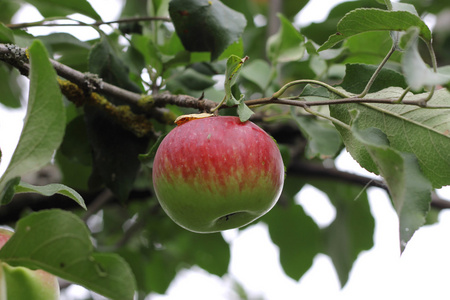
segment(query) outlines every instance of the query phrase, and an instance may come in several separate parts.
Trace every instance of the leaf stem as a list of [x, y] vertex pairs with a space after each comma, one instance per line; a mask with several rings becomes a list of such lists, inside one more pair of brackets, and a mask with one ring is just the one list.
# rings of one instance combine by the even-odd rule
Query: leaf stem
[[226, 99], [226, 94], [222, 100], [221, 100], [219, 104], [210, 110], [210, 113], [214, 113], [225, 103]]
[[292, 81], [286, 84], [282, 87], [276, 92], [272, 95], [272, 98], [278, 99], [287, 89], [295, 85], [303, 84], [307, 84], [309, 83], [319, 85], [326, 88], [327, 89], [331, 92], [342, 98], [350, 98], [350, 96], [337, 89], [330, 85], [321, 81], [315, 80], [305, 79], [301, 79], [303, 80], [298, 80]]
[[405, 98], [407, 94], [410, 90], [410, 87], [406, 88], [399, 98], [393, 103], [398, 104], [402, 103], [403, 99]]
[[332, 123], [341, 127], [348, 130], [351, 130], [351, 127], [347, 124], [339, 120], [327, 115], [322, 114], [316, 111], [311, 109], [308, 105], [303, 106], [304, 110], [311, 114], [328, 120], [332, 122]]
[[369, 91], [377, 77], [389, 59], [396, 50], [396, 46], [394, 42], [392, 46], [392, 47], [379, 65], [375, 71], [366, 85], [364, 90], [356, 97], [358, 98], [362, 98], [366, 96], [369, 92]]

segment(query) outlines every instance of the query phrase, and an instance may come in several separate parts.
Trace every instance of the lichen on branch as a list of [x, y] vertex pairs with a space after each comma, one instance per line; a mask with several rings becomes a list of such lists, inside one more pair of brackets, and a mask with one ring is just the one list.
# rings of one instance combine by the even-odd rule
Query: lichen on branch
[[143, 114], [135, 114], [128, 105], [121, 105], [117, 106], [108, 101], [105, 97], [95, 92], [93, 92], [88, 95], [77, 85], [67, 80], [58, 79], [61, 91], [66, 98], [77, 106], [90, 105], [98, 108], [107, 113], [113, 120], [124, 128], [134, 133], [138, 137], [148, 136], [153, 134], [153, 126], [149, 119]]

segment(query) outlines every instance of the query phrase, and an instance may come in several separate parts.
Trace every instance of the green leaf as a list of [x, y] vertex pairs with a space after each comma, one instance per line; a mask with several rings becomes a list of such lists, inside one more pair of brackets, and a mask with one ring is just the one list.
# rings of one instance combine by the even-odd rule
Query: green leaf
[[335, 157], [341, 149], [342, 141], [338, 131], [328, 122], [319, 119], [313, 118], [309, 115], [297, 115], [294, 110], [291, 109], [291, 114], [293, 118], [298, 125], [300, 130], [307, 140], [306, 156], [309, 160], [316, 157], [323, 159]]
[[239, 103], [237, 108], [237, 112], [241, 122], [244, 122], [250, 119], [250, 118], [254, 113], [245, 103], [242, 99]]
[[317, 50], [322, 51], [330, 48], [349, 37], [362, 33], [370, 31], [406, 31], [411, 27], [419, 27], [419, 36], [428, 42], [431, 42], [431, 31], [423, 21], [418, 16], [406, 11], [389, 11], [377, 9], [356, 9], [345, 15], [339, 22], [337, 26], [338, 33], [331, 35], [327, 41]]
[[15, 188], [16, 193], [37, 193], [41, 194], [45, 196], [51, 196], [55, 194], [60, 194], [68, 197], [72, 199], [78, 203], [82, 207], [86, 210], [86, 206], [82, 197], [78, 192], [71, 188], [62, 184], [50, 184], [43, 186], [37, 186], [29, 184], [24, 182], [20, 182]]
[[254, 112], [244, 103], [244, 96], [241, 94], [240, 99], [236, 99], [233, 94], [232, 87], [235, 83], [242, 69], [243, 64], [248, 58], [247, 56], [242, 59], [234, 55], [233, 55], [228, 58], [226, 68], [224, 87], [225, 93], [225, 101], [228, 106], [232, 106], [237, 105], [237, 112], [241, 122], [244, 122], [248, 120]]
[[82, 72], [88, 72], [88, 58], [89, 52], [92, 46], [90, 43], [81, 41], [72, 35], [67, 33], [62, 33], [58, 32], [44, 36], [40, 36], [39, 38], [45, 45], [51, 57], [52, 55], [54, 59], [57, 59], [61, 63], [69, 66], [78, 70]]
[[291, 177], [286, 177], [285, 188], [283, 191], [283, 196], [289, 198], [289, 203], [279, 204], [274, 207], [271, 211], [264, 216], [262, 220], [267, 224], [272, 241], [279, 247], [280, 253], [280, 262], [286, 275], [297, 281], [304, 275], [312, 265], [314, 257], [319, 253], [321, 246], [319, 226], [304, 212], [302, 207], [294, 203], [294, 196], [300, 190], [302, 185], [297, 178]]
[[260, 89], [263, 93], [267, 88], [270, 82], [271, 78], [271, 69], [268, 63], [261, 59], [252, 60], [242, 69], [241, 76], [257, 85]]
[[[199, 234], [190, 232], [183, 229], [176, 224], [165, 215], [161, 209], [156, 213], [152, 214], [152, 218], [148, 221], [147, 236], [148, 240], [155, 241], [162, 247], [150, 250], [145, 249], [148, 260], [144, 270], [143, 279], [152, 291], [163, 294], [166, 290], [178, 271], [182, 268], [187, 268], [196, 265], [210, 273], [219, 276], [223, 276], [227, 273], [230, 259], [230, 247], [224, 240], [220, 233], [206, 234]], [[134, 267], [140, 269], [139, 265]]]
[[402, 62], [402, 66], [403, 72], [409, 85], [413, 91], [420, 91], [423, 87], [428, 86], [442, 85], [450, 82], [450, 76], [439, 73], [433, 72], [425, 63], [420, 55], [418, 48], [418, 28], [415, 27], [408, 30], [407, 34], [410, 33], [411, 35], [409, 37], [410, 40], [407, 44], [403, 57]]
[[91, 152], [91, 148], [87, 137], [88, 135], [84, 118], [84, 115], [80, 115], [73, 118], [66, 126], [65, 135], [62, 143], [59, 150], [62, 154], [75, 163], [80, 164], [86, 166], [90, 166], [92, 163]]
[[[425, 224], [427, 214], [430, 207], [432, 186], [422, 173], [416, 157], [410, 153], [403, 153], [390, 147], [388, 139], [378, 128], [368, 128], [362, 131], [358, 127], [359, 120], [356, 116], [357, 119], [353, 121], [352, 131], [356, 138], [364, 145], [376, 164], [389, 189], [393, 203], [399, 217], [400, 245], [402, 253], [415, 231]], [[354, 111], [352, 113], [356, 115]]]
[[124, 260], [116, 254], [95, 252], [91, 241], [89, 232], [84, 222], [72, 213], [59, 210], [47, 210], [28, 215], [17, 222], [15, 233], [0, 251], [0, 259], [13, 266], [22, 266], [34, 269], [41, 269], [74, 283], [81, 285], [108, 298], [120, 300], [133, 299], [135, 288], [135, 281], [130, 269]]
[[102, 37], [100, 41], [93, 46], [89, 55], [89, 72], [96, 74], [105, 81], [118, 86], [137, 93], [142, 93], [141, 89], [129, 78], [129, 68], [118, 55], [110, 44], [107, 37]]
[[241, 38], [240, 37], [238, 41], [233, 43], [226, 48], [224, 52], [222, 52], [222, 53], [218, 59], [219, 61], [224, 59], [228, 59], [231, 55], [235, 55], [241, 57], [245, 56], [244, 55], [244, 48], [243, 39]]
[[156, 154], [158, 148], [161, 143], [168, 133], [167, 133], [159, 136], [155, 143], [152, 146], [147, 153], [143, 154], [140, 154], [138, 157], [142, 164], [150, 169], [151, 169], [153, 164], [153, 160]]
[[340, 20], [348, 13], [353, 10], [363, 8], [376, 8], [385, 9], [385, 5], [382, 5], [373, 0], [356, 0], [352, 1], [348, 1], [340, 3], [333, 7], [327, 17], [323, 22], [319, 23], [314, 22], [308, 26], [301, 29], [302, 34], [310, 40], [312, 40], [317, 43], [320, 44], [324, 43], [330, 35], [336, 33], [336, 27]]
[[[376, 66], [360, 64], [346, 64], [346, 73], [342, 83], [340, 84], [342, 88], [349, 92], [357, 94], [362, 92], [377, 68]], [[405, 88], [407, 87], [407, 85], [403, 76], [403, 75], [391, 69], [383, 68], [376, 78], [369, 91], [372, 93], [389, 87], [394, 86]]]
[[2, 22], [6, 24], [11, 23], [12, 18], [14, 17], [16, 13], [21, 7], [21, 3], [20, 3], [16, 1], [2, 1], [1, 5], [0, 16], [0, 22]]
[[[372, 32], [367, 32], [350, 37], [346, 40], [342, 49], [350, 52], [345, 60], [345, 64], [352, 64], [357, 63], [377, 65], [380, 64], [386, 55], [390, 51], [393, 42], [389, 31], [374, 31]], [[389, 59], [390, 64], [400, 62], [402, 54], [400, 51], [395, 51]], [[333, 50], [335, 51], [339, 49], [330, 49], [320, 52], [321, 54]]]
[[15, 188], [20, 182], [20, 177], [15, 177], [6, 182], [0, 191], [0, 204], [8, 204], [12, 199], [15, 193]]
[[143, 56], [147, 65], [153, 68], [160, 74], [162, 70], [162, 58], [160, 53], [153, 41], [149, 37], [137, 34], [133, 34], [131, 39], [131, 43], [134, 48]]
[[234, 96], [232, 92], [232, 87], [235, 83], [242, 69], [244, 63], [249, 57], [240, 58], [233, 55], [228, 58], [226, 66], [225, 78], [224, 87], [225, 92], [226, 102], [228, 106], [232, 106], [238, 104], [239, 102]]
[[304, 38], [300, 33], [293, 25], [290, 21], [280, 14], [277, 14], [281, 22], [281, 26], [278, 32], [274, 35], [270, 37], [267, 42], [267, 55], [270, 60], [273, 64], [281, 63], [285, 63], [293, 61], [297, 61], [301, 59], [305, 53], [306, 47], [304, 43]]
[[324, 235], [325, 253], [331, 257], [342, 286], [346, 284], [354, 262], [362, 251], [370, 249], [373, 245], [373, 237], [375, 224], [370, 209], [367, 194], [361, 186], [351, 185], [333, 181], [313, 181], [310, 183], [327, 194], [331, 202], [336, 207], [336, 218], [328, 227], [324, 229]]
[[56, 74], [49, 60], [44, 47], [39, 40], [35, 40], [29, 49], [30, 57], [30, 88], [28, 102], [27, 114], [25, 118], [22, 132], [17, 146], [6, 171], [0, 179], [0, 191], [4, 188], [6, 183], [11, 179], [37, 169], [45, 165], [51, 160], [55, 150], [59, 147], [64, 135], [65, 121], [65, 111], [60, 90], [56, 80]]
[[[89, 140], [91, 144], [93, 152], [93, 172], [90, 179], [90, 183], [91, 187], [97, 187], [104, 184], [123, 202], [127, 198], [132, 188], [136, 177], [141, 165], [138, 159], [138, 155], [145, 152], [149, 141], [147, 137], [139, 138], [129, 131], [123, 128], [109, 117], [107, 113], [93, 106], [85, 105], [86, 126]], [[107, 82], [131, 91], [141, 93], [140, 89], [135, 83], [131, 81], [128, 75], [128, 68], [124, 63], [115, 53], [109, 44], [106, 38], [104, 38], [92, 48], [89, 59], [90, 72], [97, 74]], [[110, 96], [107, 100], [114, 104], [119, 105], [124, 103]]]
[[13, 44], [14, 42], [14, 35], [12, 30], [4, 25], [3, 23], [0, 23], [0, 42], [3, 43], [9, 43]]
[[[338, 119], [347, 124], [351, 124], [350, 110], [357, 109], [360, 113], [359, 125], [361, 129], [373, 127], [378, 128], [386, 134], [390, 142], [390, 146], [400, 152], [413, 153], [418, 159], [421, 170], [435, 188], [450, 184], [450, 116], [447, 109], [427, 109], [412, 105], [372, 104], [347, 104], [343, 105], [330, 105], [331, 116]], [[336, 127], [340, 132], [347, 149], [350, 153], [363, 167], [372, 172], [379, 173], [378, 168], [363, 145], [354, 137], [353, 133], [342, 127]], [[365, 96], [369, 98], [398, 99], [404, 90], [393, 87]], [[435, 92], [428, 105], [447, 105], [450, 94], [445, 88]], [[419, 94], [415, 95], [408, 93], [404, 99], [411, 100], [417, 100], [424, 99], [429, 94]]]
[[240, 13], [231, 9], [218, 0], [172, 0], [169, 4], [169, 13], [175, 29], [183, 44], [186, 50], [194, 52], [211, 52], [211, 60], [216, 60], [226, 48], [239, 40], [246, 26], [246, 18]]
[[17, 108], [21, 106], [20, 99], [21, 90], [19, 85], [17, 81], [17, 77], [19, 74], [17, 70], [9, 68], [4, 63], [0, 63], [0, 89], [2, 92], [2, 97], [0, 97], [0, 103], [8, 107]]
[[187, 94], [191, 91], [203, 91], [213, 86], [217, 82], [209, 76], [201, 73], [192, 68], [188, 68], [180, 72], [174, 75], [174, 76], [167, 80], [168, 89], [174, 94], [178, 93], [182, 93]]
[[71, 14], [78, 13], [85, 15], [92, 18], [96, 20], [101, 20], [101, 18], [93, 8], [89, 2], [85, 0], [67, 0], [63, 1], [55, 0], [28, 0], [27, 2], [32, 5], [36, 7], [39, 11], [45, 18], [50, 17], [55, 17], [66, 16]]

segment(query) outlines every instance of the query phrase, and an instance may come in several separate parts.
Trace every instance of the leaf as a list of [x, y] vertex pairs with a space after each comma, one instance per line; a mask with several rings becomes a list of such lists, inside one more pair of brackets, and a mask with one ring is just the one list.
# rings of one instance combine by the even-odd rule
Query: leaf
[[8, 204], [12, 199], [15, 193], [15, 188], [20, 182], [20, 177], [15, 177], [6, 182], [0, 191], [0, 203], [4, 205], [4, 204]]
[[[400, 152], [390, 147], [388, 139], [378, 128], [368, 128], [362, 131], [358, 127], [359, 119], [353, 120], [352, 131], [357, 139], [364, 145], [376, 164], [389, 189], [393, 203], [399, 217], [400, 245], [402, 253], [415, 231], [425, 224], [427, 214], [430, 207], [432, 186], [420, 171], [420, 167], [416, 158], [413, 154]], [[356, 110], [351, 113], [356, 116]]]
[[2, 92], [2, 96], [0, 99], [0, 103], [8, 107], [15, 108], [21, 107], [20, 99], [21, 91], [17, 79], [18, 74], [17, 70], [8, 68], [5, 64], [1, 63], [0, 66], [0, 89]]
[[297, 29], [293, 26], [291, 22], [282, 15], [278, 14], [281, 24], [279, 31], [268, 39], [266, 48], [267, 55], [270, 60], [273, 64], [281, 63], [285, 63], [293, 61], [297, 61], [301, 59], [305, 53], [306, 47], [304, 43], [304, 38]]
[[423, 87], [428, 86], [442, 85], [450, 82], [450, 76], [439, 73], [433, 72], [425, 63], [421, 57], [419, 53], [418, 46], [418, 28], [414, 28], [409, 29], [407, 33], [411, 33], [410, 40], [407, 44], [403, 57], [402, 62], [402, 66], [403, 72], [409, 85], [413, 91], [420, 91]]
[[246, 18], [240, 13], [231, 9], [218, 0], [172, 0], [169, 4], [169, 11], [170, 17], [175, 27], [175, 29], [183, 44], [186, 50], [193, 52], [211, 52], [211, 60], [216, 60], [226, 48], [239, 40], [246, 26]]
[[148, 221], [147, 238], [160, 244], [161, 248], [152, 250], [148, 255], [148, 260], [143, 280], [148, 284], [151, 291], [163, 294], [166, 290], [178, 271], [182, 268], [187, 268], [196, 265], [210, 273], [219, 276], [223, 276], [227, 273], [230, 259], [230, 246], [224, 240], [221, 233], [205, 234], [199, 234], [190, 232], [183, 229], [177, 225], [164, 214], [160, 209], [158, 213], [152, 214], [152, 218]]
[[226, 48], [222, 53], [218, 59], [219, 61], [224, 59], [228, 59], [231, 55], [237, 55], [235, 56], [243, 57], [244, 55], [244, 46], [242, 36], [238, 41], [233, 43]]
[[232, 91], [232, 87], [235, 83], [242, 69], [243, 64], [248, 58], [247, 56], [242, 59], [234, 55], [233, 55], [228, 58], [226, 67], [224, 87], [225, 93], [225, 100], [227, 105], [230, 106], [238, 105], [237, 112], [242, 123], [250, 118], [253, 113], [244, 102], [244, 97], [242, 94], [239, 100], [235, 98]]
[[[372, 104], [346, 104], [344, 105], [330, 105], [330, 111], [332, 116], [347, 124], [351, 123], [350, 111], [356, 108], [360, 113], [359, 125], [361, 130], [372, 127], [378, 128], [387, 135], [391, 147], [397, 151], [416, 154], [421, 170], [436, 189], [450, 184], [450, 116], [447, 109], [427, 109], [412, 105]], [[379, 170], [369, 154], [359, 140], [354, 137], [353, 133], [342, 127], [336, 127], [340, 132], [347, 149], [353, 157], [365, 168], [370, 171], [378, 174]], [[370, 98], [398, 99], [404, 90], [393, 87], [365, 96]], [[445, 88], [435, 92], [428, 105], [447, 105], [450, 94]], [[410, 100], [418, 100], [426, 98], [428, 94], [419, 94], [415, 95], [408, 93], [405, 99]]]
[[208, 235], [192, 233], [185, 230], [180, 230], [174, 239], [164, 244], [168, 251], [174, 254], [178, 252], [178, 253], [182, 254], [175, 258], [179, 259], [179, 264], [188, 263], [191, 265], [196, 265], [210, 273], [221, 277], [227, 274], [230, 257], [230, 249], [228, 244], [224, 240], [220, 233]]
[[289, 198], [289, 203], [286, 205], [278, 204], [268, 213], [262, 219], [268, 226], [271, 239], [279, 248], [280, 252], [280, 262], [286, 275], [297, 281], [304, 275], [312, 265], [314, 257], [319, 253], [321, 245], [319, 228], [315, 222], [304, 211], [302, 207], [294, 203], [293, 199], [295, 195], [301, 188], [301, 183], [296, 177], [287, 177], [284, 187], [283, 196]]
[[45, 18], [50, 17], [57, 17], [66, 16], [71, 14], [78, 13], [85, 15], [92, 18], [96, 20], [101, 20], [101, 18], [93, 8], [89, 2], [85, 0], [67, 0], [63, 1], [55, 0], [28, 0], [27, 2], [36, 7], [39, 11]]
[[250, 118], [254, 113], [245, 103], [242, 98], [242, 100], [239, 103], [237, 108], [237, 112], [240, 120], [242, 122], [244, 122], [250, 119]]
[[[132, 188], [136, 177], [141, 165], [138, 159], [138, 155], [145, 152], [149, 141], [147, 137], [139, 138], [131, 132], [126, 130], [109, 118], [108, 114], [100, 109], [93, 106], [85, 105], [86, 126], [89, 140], [93, 151], [93, 172], [90, 178], [90, 184], [92, 188], [104, 184], [123, 202], [127, 198]], [[89, 60], [90, 72], [97, 74], [107, 82], [131, 91], [140, 93], [140, 89], [131, 81], [128, 75], [128, 69], [121, 59], [116, 55], [106, 39], [104, 38], [92, 48]], [[118, 100], [110, 96], [108, 100], [117, 105], [123, 104]]]
[[23, 128], [18, 144], [10, 161], [8, 168], [0, 179], [0, 191], [4, 188], [6, 183], [11, 179], [40, 168], [50, 161], [55, 151], [59, 146], [64, 136], [65, 120], [65, 111], [60, 90], [56, 80], [56, 74], [49, 60], [44, 47], [39, 40], [35, 40], [29, 49], [30, 57], [30, 87], [28, 99], [28, 106]]
[[118, 55], [117, 55], [106, 37], [102, 37], [100, 41], [93, 46], [89, 55], [89, 72], [96, 74], [105, 81], [118, 86], [137, 93], [142, 93], [141, 89], [129, 78], [129, 68]]
[[14, 43], [14, 35], [12, 30], [4, 25], [3, 23], [0, 23], [0, 42], [3, 43]]
[[85, 287], [108, 298], [120, 300], [133, 299], [135, 288], [135, 281], [130, 269], [123, 259], [116, 254], [108, 253], [95, 253], [87, 227], [79, 218], [72, 213], [60, 210], [45, 210], [28, 215], [17, 222], [15, 233], [3, 247], [0, 251], [0, 259], [13, 266], [22, 266], [33, 269], [41, 269], [67, 280]]
[[328, 39], [317, 51], [322, 51], [330, 48], [349, 37], [365, 32], [372, 31], [406, 31], [411, 27], [415, 27], [419, 28], [419, 36], [428, 42], [431, 42], [431, 31], [423, 21], [418, 16], [406, 11], [389, 11], [371, 8], [373, 9], [357, 9], [350, 12], [343, 17], [339, 22], [337, 26], [338, 33], [331, 35]]
[[291, 114], [294, 120], [298, 125], [303, 135], [307, 140], [306, 155], [309, 160], [317, 157], [321, 159], [332, 158], [341, 150], [342, 141], [338, 132], [331, 124], [322, 120], [316, 119], [306, 115], [296, 115], [294, 111], [291, 108]]
[[73, 118], [66, 126], [65, 135], [59, 150], [62, 154], [75, 163], [80, 164], [86, 166], [90, 166], [92, 163], [91, 152], [91, 148], [87, 138], [88, 134], [87, 132], [85, 120], [83, 115], [80, 115]]
[[241, 76], [257, 85], [260, 89], [261, 92], [264, 92], [268, 86], [270, 82], [271, 70], [269, 64], [265, 61], [261, 59], [255, 59], [257, 60], [252, 60], [242, 69]]
[[228, 58], [226, 66], [225, 79], [224, 86], [225, 94], [227, 105], [232, 106], [238, 104], [238, 100], [236, 100], [232, 92], [231, 88], [235, 83], [242, 69], [243, 64], [249, 57], [240, 58], [233, 55]]
[[[376, 66], [360, 64], [346, 64], [346, 74], [341, 85], [346, 91], [357, 94], [362, 92], [370, 79], [374, 73], [377, 67]], [[378, 75], [371, 87], [369, 91], [371, 93], [393, 86], [405, 88], [407, 87], [407, 85], [403, 76], [403, 75], [391, 69], [383, 68]]]
[[327, 194], [331, 202], [336, 207], [336, 218], [328, 227], [324, 229], [323, 235], [325, 247], [325, 253], [331, 257], [342, 286], [346, 284], [352, 267], [358, 256], [362, 251], [370, 249], [373, 245], [373, 237], [375, 224], [370, 209], [367, 194], [361, 186], [351, 185], [333, 181], [322, 181], [314, 180], [310, 183]]
[[51, 196], [55, 194], [60, 194], [68, 197], [72, 199], [78, 203], [82, 207], [86, 210], [86, 206], [82, 197], [78, 192], [71, 188], [62, 184], [50, 184], [43, 186], [35, 186], [24, 182], [20, 182], [15, 188], [16, 193], [37, 193], [41, 194], [45, 196]]
[[317, 43], [320, 44], [324, 43], [330, 35], [336, 33], [336, 27], [339, 21], [348, 13], [353, 10], [363, 8], [374, 8], [385, 9], [385, 5], [382, 5], [373, 0], [355, 0], [353, 1], [349, 1], [343, 2], [339, 4], [332, 8], [327, 17], [323, 22], [319, 23], [314, 22], [308, 26], [301, 29], [302, 34], [310, 40], [312, 40]]
[[192, 68], [188, 68], [176, 74], [167, 81], [168, 89], [173, 93], [182, 93], [187, 94], [191, 91], [203, 91], [213, 86], [217, 82], [209, 76], [201, 73]]
[[[350, 52], [345, 60], [345, 64], [352, 64], [359, 63], [373, 65], [379, 65], [390, 50], [393, 42], [389, 31], [374, 31], [372, 32], [368, 32], [350, 37], [346, 40], [342, 49]], [[396, 51], [389, 57], [389, 62], [400, 62], [402, 54], [400, 51]], [[320, 52], [321, 54], [332, 50], [339, 50], [337, 49], [330, 49]]]
[[149, 37], [137, 34], [133, 34], [131, 39], [131, 43], [134, 48], [143, 56], [147, 65], [150, 66], [156, 70], [159, 75], [162, 70], [162, 59], [161, 54], [154, 43]]
[[44, 36], [40, 36], [39, 38], [45, 45], [48, 51], [50, 56], [57, 60], [61, 63], [69, 66], [78, 70], [82, 72], [88, 72], [88, 56], [92, 45], [87, 42], [81, 41], [72, 35], [67, 33], [58, 32]]
[[142, 164], [150, 169], [151, 169], [153, 164], [153, 160], [156, 154], [158, 148], [161, 143], [168, 133], [164, 134], [162, 134], [158, 137], [156, 141], [152, 146], [147, 153], [143, 154], [140, 154], [138, 157]]
[[14, 17], [16, 13], [21, 7], [21, 3], [19, 3], [15, 1], [2, 1], [0, 13], [0, 22], [2, 22], [6, 24], [11, 23], [12, 18]]

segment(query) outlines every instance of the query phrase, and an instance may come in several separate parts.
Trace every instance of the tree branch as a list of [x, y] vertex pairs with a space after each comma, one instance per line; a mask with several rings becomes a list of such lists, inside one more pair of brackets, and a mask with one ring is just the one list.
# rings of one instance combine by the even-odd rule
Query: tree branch
[[[24, 28], [44, 26], [44, 27], [55, 26], [88, 26], [97, 27], [101, 25], [105, 25], [123, 23], [129, 23], [145, 21], [156, 21], [171, 22], [171, 19], [167, 17], [138, 17], [124, 18], [116, 20], [110, 21], [97, 21], [93, 23], [86, 23], [70, 18], [63, 18], [60, 17], [56, 18], [47, 18], [40, 21], [34, 22], [30, 22], [11, 24], [6, 24], [6, 27], [13, 29], [20, 29]], [[72, 21], [76, 23], [53, 23], [56, 21], [60, 21], [62, 20]]]
[[[327, 178], [333, 180], [341, 181], [345, 183], [350, 183], [359, 185], [363, 187], [377, 187], [382, 189], [389, 193], [388, 187], [382, 180], [374, 179], [367, 177], [338, 170], [334, 168], [326, 168], [320, 164], [316, 164], [301, 162], [295, 162], [289, 166], [287, 170], [287, 174], [294, 174], [298, 176], [303, 176], [309, 178], [314, 177], [323, 178]], [[436, 193], [432, 193], [431, 207], [438, 209], [450, 209], [450, 201], [445, 199], [440, 198]]]
[[[70, 210], [81, 209], [77, 203], [66, 197], [58, 194], [48, 197], [39, 194], [25, 193], [14, 195], [13, 201], [6, 205], [0, 206], [0, 224], [11, 224], [18, 220], [26, 209], [35, 211], [52, 208], [58, 208]], [[287, 176], [299, 176], [307, 178], [317, 178], [326, 179], [359, 185], [362, 187], [377, 187], [389, 191], [383, 181], [338, 170], [334, 168], [327, 168], [320, 164], [301, 162], [293, 162], [287, 169]], [[150, 189], [144, 190], [133, 190], [128, 198], [132, 201], [147, 201], [148, 198], [154, 196]], [[432, 196], [431, 207], [438, 209], [450, 209], [450, 201], [441, 198], [433, 193]], [[102, 191], [92, 193], [80, 192], [87, 206], [90, 207], [98, 198]], [[112, 200], [104, 205], [116, 205], [118, 201]]]
[[[162, 107], [167, 104], [172, 104], [177, 106], [197, 109], [201, 111], [210, 112], [217, 104], [213, 101], [206, 99], [198, 99], [194, 97], [186, 95], [174, 95], [167, 93], [156, 94], [147, 96], [129, 91], [103, 81], [94, 74], [80, 72], [56, 61], [51, 59], [51, 62], [58, 75], [72, 82], [80, 87], [87, 95], [93, 92], [97, 92], [106, 96], [114, 97], [121, 100], [127, 104], [139, 107], [152, 117], [163, 123], [168, 123], [173, 122], [175, 116], [170, 116], [170, 112]], [[244, 102], [249, 106], [269, 104], [278, 104], [303, 107], [307, 107], [323, 105], [332, 105], [348, 103], [373, 103], [396, 104], [412, 105], [430, 108], [450, 109], [450, 106], [426, 106], [426, 102], [414, 100], [404, 100], [399, 103], [398, 99], [386, 99], [346, 98], [330, 100], [316, 101], [309, 101], [278, 98], [280, 93], [276, 93], [276, 97], [272, 97], [249, 100]], [[18, 69], [23, 75], [28, 76], [29, 70], [29, 64], [25, 49], [12, 45], [0, 44], [0, 59]], [[308, 83], [304, 81], [295, 81], [295, 83]], [[286, 85], [286, 88], [292, 85]]]

